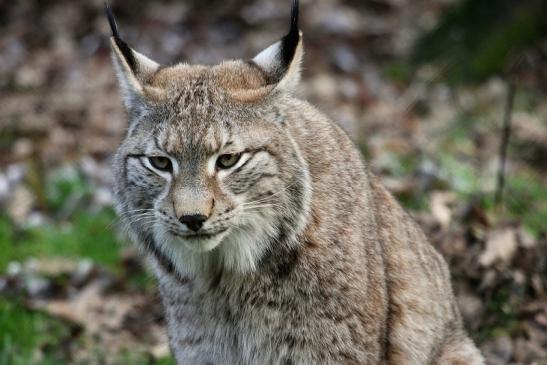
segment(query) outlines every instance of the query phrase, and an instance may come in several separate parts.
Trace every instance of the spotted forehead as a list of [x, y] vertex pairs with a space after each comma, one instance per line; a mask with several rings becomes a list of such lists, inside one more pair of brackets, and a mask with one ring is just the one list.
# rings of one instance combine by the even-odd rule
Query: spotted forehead
[[156, 85], [160, 83], [164, 96], [161, 101], [159, 111], [161, 121], [157, 127], [156, 133], [158, 146], [167, 152], [174, 155], [186, 154], [188, 149], [198, 153], [217, 147], [217, 141], [222, 129], [217, 121], [222, 118], [217, 96], [214, 92], [214, 88], [205, 70], [199, 72], [195, 70], [191, 73], [185, 74], [181, 72], [169, 74], [170, 78], [163, 77], [156, 81]]
[[186, 158], [196, 155], [216, 153], [228, 140], [230, 135], [229, 123], [219, 123], [213, 120], [206, 120], [198, 121], [194, 119], [183, 116], [178, 116], [164, 122], [157, 134], [157, 142], [165, 152], [179, 157]]
[[160, 113], [162, 122], [157, 131], [158, 142], [165, 151], [176, 155], [203, 154], [208, 154], [216, 152], [225, 144], [229, 142], [232, 133], [241, 130], [241, 125], [246, 125], [254, 121], [258, 113], [257, 104], [243, 103], [230, 97], [222, 85], [223, 79], [219, 76], [219, 72], [209, 68], [181, 67], [176, 73], [170, 72], [170, 79], [164, 75], [155, 82], [156, 86], [161, 86], [164, 92], [164, 96]]

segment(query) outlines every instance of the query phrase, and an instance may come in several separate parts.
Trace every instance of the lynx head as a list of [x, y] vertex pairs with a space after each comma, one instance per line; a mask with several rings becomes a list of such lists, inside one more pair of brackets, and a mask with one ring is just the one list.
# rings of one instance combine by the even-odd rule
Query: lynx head
[[248, 61], [230, 61], [214, 66], [179, 64], [163, 67], [129, 47], [120, 37], [111, 11], [106, 9], [113, 34], [111, 41], [113, 59], [129, 120], [127, 133], [115, 157], [115, 193], [118, 211], [124, 224], [137, 242], [160, 262], [181, 274], [197, 274], [219, 269], [243, 272], [257, 269], [262, 260], [277, 252], [286, 252], [305, 225], [311, 192], [307, 167], [290, 132], [289, 117], [291, 113], [292, 92], [299, 79], [302, 54], [302, 36], [298, 28], [298, 0], [294, 0], [290, 30], [287, 35]]

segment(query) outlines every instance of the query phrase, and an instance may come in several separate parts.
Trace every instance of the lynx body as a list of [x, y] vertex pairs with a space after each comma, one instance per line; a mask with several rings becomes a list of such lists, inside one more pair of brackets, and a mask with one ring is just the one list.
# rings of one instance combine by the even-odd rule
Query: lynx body
[[429, 243], [423, 233], [369, 170], [347, 135], [311, 105], [293, 96], [303, 52], [302, 36], [298, 29], [298, 3], [294, 1], [290, 33], [250, 61], [232, 61], [211, 67], [180, 64], [164, 68], [132, 49], [119, 37], [111, 12], [113, 58], [129, 118], [128, 132], [114, 159], [117, 209], [134, 242], [149, 260], [158, 281], [166, 313], [171, 350], [180, 364], [484, 364], [481, 355], [465, 333], [453, 295], [446, 263]]

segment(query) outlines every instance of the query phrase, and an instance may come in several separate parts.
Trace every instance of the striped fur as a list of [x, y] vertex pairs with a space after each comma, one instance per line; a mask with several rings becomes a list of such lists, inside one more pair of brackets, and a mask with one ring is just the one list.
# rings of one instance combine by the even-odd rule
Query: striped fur
[[[417, 226], [368, 169], [354, 145], [343, 131], [308, 103], [293, 96], [302, 56], [301, 34], [297, 30], [297, 0], [289, 35], [250, 61], [231, 61], [210, 67], [181, 64], [163, 68], [131, 49], [131, 63], [126, 58], [128, 53], [113, 39], [113, 57], [129, 117], [129, 130], [114, 159], [117, 211], [135, 243], [150, 261], [158, 280], [167, 316], [171, 348], [179, 364], [398, 364], [481, 365], [483, 359], [464, 331], [451, 288], [448, 267]], [[197, 235], [178, 219], [183, 214], [198, 214], [207, 218]], [[242, 155], [234, 167], [219, 170], [218, 157], [227, 154]], [[159, 170], [148, 157], [159, 156], [170, 159], [170, 171]]]

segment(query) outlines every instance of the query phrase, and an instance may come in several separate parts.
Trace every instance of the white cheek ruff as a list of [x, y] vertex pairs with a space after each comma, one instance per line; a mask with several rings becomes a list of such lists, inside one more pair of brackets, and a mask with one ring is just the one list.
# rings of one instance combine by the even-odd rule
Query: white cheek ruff
[[[242, 273], [251, 272], [257, 269], [259, 261], [267, 251], [273, 239], [277, 238], [280, 229], [279, 220], [280, 210], [270, 207], [255, 213], [240, 211], [236, 212], [231, 225], [235, 226], [220, 234], [201, 241], [176, 237], [169, 232], [168, 227], [160, 218], [154, 223], [153, 232], [155, 245], [173, 264], [177, 272], [182, 275], [196, 276], [216, 272], [220, 269]], [[207, 173], [221, 180], [246, 164], [252, 159], [257, 158], [257, 164], [263, 154], [244, 152], [234, 166], [228, 169], [217, 169], [216, 165], [219, 156], [229, 151], [220, 151], [207, 160]], [[304, 212], [286, 212], [295, 217], [294, 223], [297, 233], [304, 226], [307, 220], [307, 212], [310, 196], [309, 178], [306, 167], [302, 178], [306, 193], [303, 198]], [[147, 167], [170, 182], [173, 178], [172, 174], [156, 170], [146, 158], [144, 162]], [[234, 202], [243, 209], [246, 201], [243, 197], [233, 196]], [[287, 242], [292, 242], [296, 233], [291, 230], [290, 237]], [[176, 161], [172, 160], [174, 173], [178, 168]], [[154, 149], [149, 154], [165, 155]], [[161, 201], [169, 188], [156, 200]]]
[[170, 259], [179, 274], [191, 276], [216, 272], [222, 268], [230, 271], [244, 273], [255, 270], [259, 260], [267, 249], [270, 239], [276, 236], [277, 230], [273, 223], [273, 211], [266, 216], [258, 215], [239, 221], [242, 226], [236, 229], [230, 229], [207, 242], [195, 246], [171, 235], [161, 223], [156, 223], [153, 230], [156, 245], [161, 252]]

